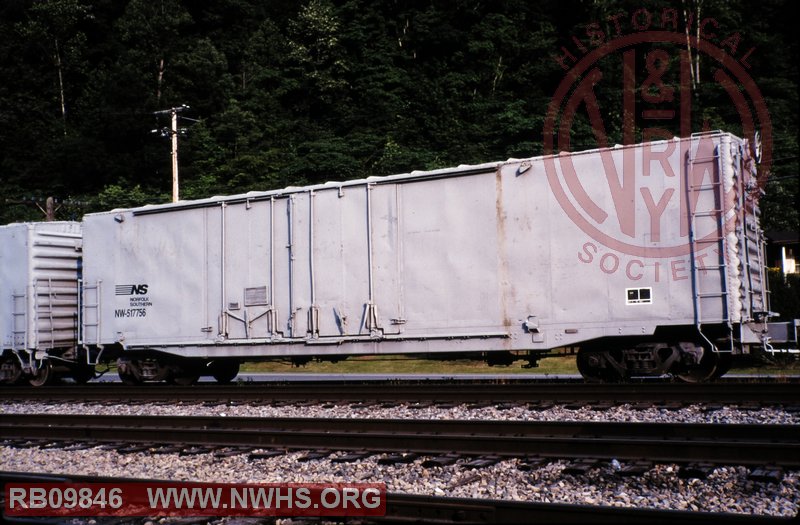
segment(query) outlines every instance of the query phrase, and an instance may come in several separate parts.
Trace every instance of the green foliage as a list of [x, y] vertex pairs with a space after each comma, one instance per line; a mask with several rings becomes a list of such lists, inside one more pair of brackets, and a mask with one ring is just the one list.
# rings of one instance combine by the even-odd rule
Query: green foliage
[[[143, 202], [164, 202], [171, 191], [170, 142], [150, 131], [168, 125], [153, 112], [188, 103], [179, 153], [182, 197], [191, 198], [434, 168], [541, 154], [545, 112], [564, 74], [556, 59], [564, 46], [580, 56], [573, 37], [590, 46], [586, 25], [593, 22], [607, 36], [618, 31], [611, 17], [624, 13], [618, 22], [623, 33], [634, 32], [630, 15], [642, 6], [626, 0], [575, 2], [505, 0], [419, 3], [402, 1], [316, 0], [264, 2], [260, 0], [18, 0], [0, 3], [0, 190], [9, 202], [0, 211], [2, 222], [40, 217], [34, 205], [13, 203], [52, 196], [75, 204], [58, 212], [79, 217], [82, 212]], [[796, 201], [798, 192], [798, 60], [796, 32], [783, 0], [702, 0], [703, 15], [714, 18], [719, 38], [739, 31], [741, 42], [726, 49], [738, 59], [753, 46], [748, 69], [767, 102], [773, 125], [773, 168], [762, 204], [765, 229], [800, 230]], [[740, 121], [728, 95], [712, 80], [716, 65], [709, 59], [699, 63], [700, 79], [693, 92], [692, 129]], [[621, 142], [621, 63], [608, 60], [596, 91], [611, 142]], [[574, 149], [598, 146], [590, 121], [581, 115], [570, 132]], [[676, 6], [666, 0], [656, 0], [646, 6], [655, 15]], [[645, 78], [644, 54], [637, 59], [637, 77]], [[677, 68], [678, 48], [668, 49]], [[689, 10], [699, 8], [699, 2], [686, 0]], [[639, 130], [648, 125], [639, 117]]]
[[124, 186], [113, 184], [105, 187], [96, 197], [92, 204], [96, 211], [110, 210], [118, 208], [127, 208], [141, 206], [148, 203], [154, 196], [146, 192], [139, 185], [129, 186]]
[[790, 321], [794, 319], [800, 319], [800, 274], [795, 273], [791, 274], [785, 274], [778, 268], [769, 268], [770, 304], [771, 310], [780, 314], [779, 320], [786, 321]]

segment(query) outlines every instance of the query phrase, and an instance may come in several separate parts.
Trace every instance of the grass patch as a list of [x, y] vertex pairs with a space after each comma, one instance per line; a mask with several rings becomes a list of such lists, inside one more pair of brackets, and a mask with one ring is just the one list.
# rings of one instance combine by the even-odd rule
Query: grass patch
[[295, 367], [288, 363], [272, 361], [257, 363], [245, 363], [242, 367], [242, 373], [277, 373], [348, 374], [362, 373], [367, 374], [513, 374], [530, 373], [546, 375], [565, 374], [578, 374], [574, 356], [553, 357], [540, 360], [538, 368], [525, 369], [520, 366], [526, 361], [520, 360], [509, 366], [489, 366], [483, 361], [462, 360], [444, 361], [414, 359], [403, 356], [356, 356], [337, 363], [323, 362], [310, 362], [305, 366]]
[[759, 377], [792, 376], [800, 375], [800, 364], [796, 363], [785, 365], [776, 365], [766, 364], [762, 366], [746, 366], [739, 368], [732, 368], [727, 374], [750, 375]]
[[[537, 368], [524, 369], [521, 365], [525, 364], [525, 360], [520, 360], [508, 366], [490, 366], [481, 361], [463, 360], [443, 361], [416, 359], [406, 356], [355, 356], [337, 363], [325, 362], [311, 362], [304, 366], [296, 367], [287, 362], [273, 361], [243, 364], [241, 372], [247, 373], [314, 374], [422, 374], [434, 375], [463, 374], [506, 374], [575, 375], [579, 374], [575, 361], [575, 356], [565, 356], [549, 357], [541, 359]], [[734, 367], [727, 374], [762, 376], [766, 377], [770, 376], [797, 375], [800, 371], [800, 361], [786, 365], [773, 365]]]

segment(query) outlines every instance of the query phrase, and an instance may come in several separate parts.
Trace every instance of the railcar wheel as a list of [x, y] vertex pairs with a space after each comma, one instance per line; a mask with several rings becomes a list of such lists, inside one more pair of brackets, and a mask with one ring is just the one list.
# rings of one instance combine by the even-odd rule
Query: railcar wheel
[[0, 361], [0, 368], [2, 369], [2, 373], [0, 381], [0, 384], [5, 385], [15, 385], [21, 383], [23, 379], [23, 370], [18, 360], [12, 356]]
[[240, 364], [236, 361], [216, 361], [211, 363], [210, 370], [211, 368], [212, 375], [217, 382], [223, 384], [229, 383], [235, 379], [240, 370]]
[[720, 355], [708, 349], [703, 349], [703, 354], [699, 363], [688, 367], [675, 376], [680, 380], [687, 383], [700, 383], [708, 381], [725, 373], [728, 370], [723, 370]]
[[718, 379], [728, 372], [731, 368], [733, 364], [733, 356], [729, 353], [725, 353], [723, 354], [718, 354], [719, 361], [717, 365], [716, 369], [713, 375], [712, 379]]
[[118, 370], [118, 374], [124, 385], [135, 386], [142, 384], [142, 379], [138, 368], [133, 361], [119, 359], [117, 362]]
[[55, 379], [56, 375], [53, 368], [52, 363], [49, 359], [44, 359], [41, 363], [37, 371], [29, 380], [29, 382], [32, 386], [37, 387], [45, 386], [52, 383]]
[[608, 351], [601, 351], [589, 349], [581, 349], [578, 353], [576, 359], [577, 368], [583, 377], [587, 382], [600, 383], [604, 382], [609, 383], [618, 382], [624, 379], [624, 375], [622, 371], [615, 366], [616, 362]]
[[588, 382], [603, 382], [601, 371], [596, 353], [580, 350], [576, 357], [576, 361], [577, 367], [582, 377]]

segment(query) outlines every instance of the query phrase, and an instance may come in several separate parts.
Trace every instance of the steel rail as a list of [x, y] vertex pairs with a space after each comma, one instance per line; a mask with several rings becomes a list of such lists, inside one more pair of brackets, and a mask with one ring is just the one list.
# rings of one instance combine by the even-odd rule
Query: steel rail
[[117, 384], [66, 385], [55, 387], [26, 388], [22, 387], [0, 387], [0, 399], [7, 401], [104, 401], [141, 402], [157, 400], [217, 401], [258, 402], [264, 403], [281, 401], [360, 402], [424, 401], [431, 402], [502, 402], [535, 403], [541, 402], [564, 403], [575, 402], [596, 403], [600, 402], [629, 403], [643, 402], [688, 403], [765, 404], [791, 406], [800, 406], [800, 388], [798, 383], [737, 383], [689, 384], [667, 383], [601, 384], [567, 383], [529, 383], [503, 379], [501, 383], [493, 382], [382, 381], [370, 382], [332, 381], [328, 382], [295, 384], [275, 383], [249, 383], [229, 385], [203, 384], [186, 387], [167, 385], [150, 385], [133, 387]]
[[678, 424], [672, 423], [633, 423], [410, 420], [319, 418], [237, 418], [201, 417], [59, 415], [47, 414], [27, 415], [7, 414], [0, 421], [0, 438], [176, 443], [195, 445], [239, 446], [300, 449], [366, 450], [380, 452], [414, 452], [428, 454], [456, 453], [467, 455], [536, 456], [554, 458], [584, 458], [658, 461], [663, 462], [708, 462], [717, 464], [800, 467], [800, 442], [797, 425]]
[[[711, 525], [747, 525], [752, 524], [781, 525], [795, 521], [796, 517], [759, 516], [743, 514], [700, 512], [587, 505], [548, 503], [487, 499], [470, 499], [394, 493], [386, 494], [387, 510], [386, 516], [360, 519], [364, 523], [374, 522], [385, 523], [456, 523], [460, 524], [479, 523], [565, 523], [610, 524], [646, 523], [656, 525], [679, 523]], [[113, 477], [85, 476], [65, 474], [46, 474], [0, 471], [0, 484], [13, 483], [126, 483], [147, 481], [164, 484], [166, 480], [148, 480]], [[13, 518], [2, 516], [9, 523], [39, 525], [52, 523], [52, 518]]]

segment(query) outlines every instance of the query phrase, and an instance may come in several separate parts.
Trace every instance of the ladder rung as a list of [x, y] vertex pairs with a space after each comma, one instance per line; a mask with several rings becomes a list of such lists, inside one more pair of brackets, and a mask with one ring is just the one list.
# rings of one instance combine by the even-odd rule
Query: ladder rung
[[703, 293], [697, 294], [697, 297], [701, 298], [714, 297], [720, 297], [728, 295], [728, 292], [718, 292], [716, 293]]
[[716, 182], [705, 185], [691, 186], [690, 187], [691, 191], [700, 190], [706, 190], [715, 189], [721, 185], [721, 183], [719, 182]]
[[698, 266], [697, 269], [701, 271], [710, 270], [716, 270], [720, 269], [727, 268], [727, 264], [724, 264], [720, 265], [714, 265]]
[[701, 217], [717, 215], [721, 213], [723, 211], [720, 209], [713, 209], [715, 210], [711, 210], [704, 212], [698, 212], [692, 215], [695, 217]]
[[718, 242], [724, 238], [722, 237], [714, 237], [710, 238], [703, 238], [695, 240], [695, 243], [709, 243], [714, 242], [714, 243]]

